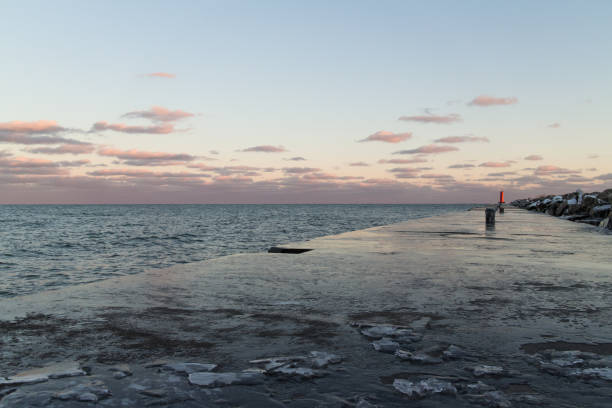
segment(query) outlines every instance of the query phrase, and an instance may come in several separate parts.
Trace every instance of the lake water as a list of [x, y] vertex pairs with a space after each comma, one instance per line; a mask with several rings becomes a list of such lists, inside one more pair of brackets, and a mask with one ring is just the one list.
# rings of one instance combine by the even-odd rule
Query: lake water
[[100, 280], [122, 275], [139, 273], [149, 269], [199, 261], [239, 253], [264, 251], [275, 245], [303, 240], [456, 211], [466, 210], [473, 205], [1, 205], [0, 210], [0, 297], [10, 297]]

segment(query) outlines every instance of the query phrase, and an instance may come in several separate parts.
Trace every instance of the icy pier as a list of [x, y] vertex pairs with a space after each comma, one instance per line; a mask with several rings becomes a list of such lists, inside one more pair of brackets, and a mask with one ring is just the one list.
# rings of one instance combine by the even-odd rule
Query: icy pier
[[96, 406], [257, 407], [448, 407], [540, 407], [607, 406], [612, 398], [612, 236], [593, 227], [512, 208], [497, 216], [495, 228], [485, 229], [483, 210], [450, 214], [285, 245], [269, 244], [293, 250], [231, 256], [36, 295], [2, 300], [0, 308], [0, 407], [71, 407]]

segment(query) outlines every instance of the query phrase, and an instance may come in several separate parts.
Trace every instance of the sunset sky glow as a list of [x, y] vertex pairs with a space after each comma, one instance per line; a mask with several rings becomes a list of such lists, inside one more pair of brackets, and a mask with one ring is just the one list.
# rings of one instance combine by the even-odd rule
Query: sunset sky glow
[[469, 203], [494, 201], [501, 189], [509, 200], [541, 194], [612, 188], [612, 2], [534, 1], [498, 2], [320, 1], [132, 1], [128, 2], [26, 1], [3, 4], [0, 49], [2, 55], [0, 87], [0, 203]]

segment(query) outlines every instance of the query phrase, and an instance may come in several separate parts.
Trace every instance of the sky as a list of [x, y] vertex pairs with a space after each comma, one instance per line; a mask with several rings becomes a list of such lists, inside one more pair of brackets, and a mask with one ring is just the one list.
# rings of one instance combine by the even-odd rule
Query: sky
[[119, 1], [24, 1], [3, 3], [0, 22], [0, 203], [495, 203], [499, 190], [505, 190], [507, 200], [576, 190], [599, 191], [612, 187], [612, 1], [430, 1]]

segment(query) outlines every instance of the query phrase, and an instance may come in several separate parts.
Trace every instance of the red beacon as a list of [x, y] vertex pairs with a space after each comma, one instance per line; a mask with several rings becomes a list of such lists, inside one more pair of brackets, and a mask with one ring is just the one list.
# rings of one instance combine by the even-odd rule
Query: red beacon
[[499, 204], [503, 204], [505, 203], [504, 198], [504, 193], [505, 192], [501, 191], [500, 192]]

